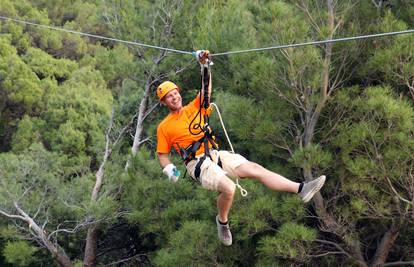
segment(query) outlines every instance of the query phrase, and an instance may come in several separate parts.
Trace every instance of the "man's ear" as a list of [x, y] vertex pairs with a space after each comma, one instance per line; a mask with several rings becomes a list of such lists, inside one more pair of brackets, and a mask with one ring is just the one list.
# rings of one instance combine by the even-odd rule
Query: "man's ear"
[[162, 106], [166, 106], [165, 102], [163, 100], [161, 101], [160, 102], [161, 107]]

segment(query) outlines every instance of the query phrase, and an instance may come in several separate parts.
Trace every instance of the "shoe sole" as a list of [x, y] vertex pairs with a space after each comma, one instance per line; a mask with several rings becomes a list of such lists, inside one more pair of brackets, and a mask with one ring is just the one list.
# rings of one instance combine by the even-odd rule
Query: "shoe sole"
[[303, 202], [305, 202], [305, 203], [310, 201], [314, 195], [316, 193], [321, 189], [324, 184], [325, 180], [326, 180], [326, 176], [324, 174], [317, 179], [321, 179], [318, 182], [316, 187], [315, 187], [303, 197]]

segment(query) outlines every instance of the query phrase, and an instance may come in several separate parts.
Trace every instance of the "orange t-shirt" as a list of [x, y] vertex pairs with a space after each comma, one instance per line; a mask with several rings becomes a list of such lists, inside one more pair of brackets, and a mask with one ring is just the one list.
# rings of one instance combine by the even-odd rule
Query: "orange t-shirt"
[[[204, 135], [204, 131], [196, 135], [191, 134], [189, 130], [189, 125], [199, 111], [200, 103], [199, 94], [197, 97], [187, 105], [182, 108], [179, 113], [169, 113], [158, 126], [157, 131], [157, 153], [170, 153], [172, 146], [180, 155], [179, 147], [184, 148], [184, 149], [190, 146], [193, 142], [200, 140]], [[195, 154], [198, 155], [204, 153], [204, 144], [202, 144]], [[204, 126], [204, 120], [203, 115], [205, 113], [203, 108], [201, 116], [202, 120], [201, 125]], [[210, 114], [212, 110], [210, 106], [207, 110], [207, 114]], [[199, 118], [195, 118], [193, 125], [199, 122]], [[194, 132], [198, 133], [201, 129], [195, 129]], [[211, 144], [208, 145], [211, 149]]]

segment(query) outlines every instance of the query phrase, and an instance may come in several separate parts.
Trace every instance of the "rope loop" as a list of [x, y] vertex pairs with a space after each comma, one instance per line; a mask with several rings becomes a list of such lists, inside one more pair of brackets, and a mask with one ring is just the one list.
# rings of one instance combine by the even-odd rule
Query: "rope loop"
[[242, 187], [239, 183], [239, 179], [237, 177], [236, 182], [236, 187], [240, 190], [240, 194], [244, 197], [246, 197], [248, 194], [247, 190]]
[[[215, 107], [219, 116], [219, 118], [221, 125], [226, 137], [226, 139], [231, 149], [231, 152], [234, 153], [235, 153], [231, 142], [224, 124], [220, 111], [217, 105], [213, 102], [210, 104]], [[236, 182], [236, 186], [240, 191], [240, 192], [243, 197], [247, 196], [248, 194], [247, 190], [246, 190], [239, 184], [239, 180], [237, 177]]]

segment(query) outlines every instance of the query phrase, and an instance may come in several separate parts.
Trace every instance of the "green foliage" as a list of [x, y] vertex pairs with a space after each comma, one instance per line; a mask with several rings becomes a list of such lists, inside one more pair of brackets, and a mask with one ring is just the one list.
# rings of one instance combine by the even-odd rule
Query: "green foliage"
[[23, 59], [30, 68], [39, 76], [48, 78], [52, 77], [56, 79], [63, 80], [67, 79], [70, 75], [77, 67], [77, 63], [66, 59], [56, 59], [51, 56], [45, 52], [39, 49], [33, 48], [29, 48]]
[[42, 91], [40, 87], [40, 82], [38, 78], [22, 60], [18, 57], [16, 49], [12, 46], [7, 38], [0, 37], [0, 78], [1, 76], [0, 84], [6, 94], [7, 98], [14, 102], [14, 103], [23, 105], [27, 111], [31, 111], [34, 108], [41, 106], [42, 98]]
[[[391, 84], [412, 90], [412, 86], [414, 79], [414, 65], [411, 59], [412, 59], [414, 52], [411, 45], [414, 39], [412, 35], [401, 35], [394, 38], [390, 38], [379, 43], [373, 53], [362, 70], [362, 75], [368, 75], [372, 79], [379, 79]], [[387, 31], [391, 29], [396, 30], [403, 30], [407, 29], [407, 25], [403, 21], [397, 20], [391, 12], [387, 12], [384, 19], [379, 26], [377, 27], [383, 31]]]
[[366, 211], [368, 207], [366, 207], [364, 202], [360, 199], [353, 199], [350, 204], [351, 204], [352, 208], [353, 209], [360, 213], [362, 213], [366, 212]]
[[[390, 89], [386, 87], [384, 88], [372, 88], [368, 89], [365, 93], [368, 99], [368, 100], [364, 106], [366, 109], [372, 111], [372, 115], [376, 122], [382, 126], [389, 127], [389, 130], [400, 131], [404, 133], [409, 133], [412, 129], [414, 125], [413, 119], [413, 114], [412, 107], [408, 103], [404, 101], [398, 100], [392, 97], [392, 93]], [[385, 125], [381, 124], [385, 122]]]
[[[250, 98], [232, 95], [228, 93], [219, 93], [215, 96], [215, 100], [221, 112], [228, 134], [236, 152], [242, 154], [251, 160], [258, 161], [265, 166], [269, 167], [274, 164], [274, 158], [276, 154], [275, 148], [271, 145], [280, 139], [283, 129], [279, 123], [275, 123], [273, 110], [285, 114], [290, 111], [282, 111], [283, 107], [279, 106], [268, 107], [270, 110], [263, 110], [263, 104], [259, 102], [255, 102]], [[221, 128], [218, 116], [213, 113], [212, 118], [214, 121], [215, 129], [223, 139], [220, 143], [225, 149], [230, 149], [224, 137], [224, 133]]]
[[411, 157], [414, 151], [414, 143], [412, 139], [414, 112], [410, 104], [403, 100], [395, 97], [389, 87], [371, 87], [356, 96], [354, 90], [348, 92], [344, 91], [341, 96], [337, 98], [337, 104], [346, 111], [353, 111], [347, 113], [346, 119], [338, 126], [338, 132], [334, 142], [339, 148], [339, 156], [348, 176], [343, 180], [342, 189], [351, 199], [351, 206], [341, 208], [344, 213], [355, 213], [361, 216], [369, 216], [380, 217], [398, 213], [398, 211], [406, 205], [396, 203], [391, 200], [397, 196], [405, 199], [412, 192], [405, 186], [410, 183], [410, 170], [413, 165]]
[[107, 120], [112, 102], [112, 97], [110, 93], [106, 88], [106, 84], [99, 72], [88, 67], [75, 71], [72, 75], [63, 85], [50, 91], [47, 100], [48, 110], [42, 114], [42, 118], [49, 127], [41, 130], [45, 141], [50, 144], [52, 151], [58, 151], [64, 154], [70, 162], [66, 166], [68, 174], [75, 172], [85, 172], [88, 168], [91, 159], [101, 152], [104, 146], [104, 138], [103, 133], [107, 126]]
[[[26, 27], [27, 36], [25, 33], [25, 36], [30, 44], [46, 50], [55, 50], [60, 48], [62, 44], [61, 41], [60, 34], [43, 28], [37, 27]], [[25, 1], [19, 1], [15, 3], [15, 7], [19, 16], [23, 19], [29, 20], [33, 22], [45, 25], [49, 25], [49, 20], [46, 10], [40, 10], [33, 8], [29, 2]]]
[[302, 148], [298, 149], [293, 155], [291, 159], [290, 158], [291, 162], [295, 164], [295, 166], [300, 167], [306, 169], [311, 169], [316, 167], [320, 167], [325, 168], [331, 163], [332, 157], [329, 152], [324, 150], [318, 145], [313, 145]]
[[70, 123], [65, 123], [60, 125], [59, 130], [59, 134], [57, 134], [56, 145], [55, 150], [64, 152], [63, 153], [75, 156], [83, 152], [85, 148], [85, 134], [78, 130], [74, 129], [73, 125], [69, 122]]
[[12, 151], [15, 153], [23, 152], [33, 143], [37, 143], [41, 142], [41, 138], [39, 130], [41, 129], [42, 125], [42, 121], [34, 118], [30, 118], [29, 116], [25, 115], [19, 123], [17, 131], [13, 137], [12, 146]]
[[[189, 183], [187, 179], [180, 179], [177, 183], [173, 184], [167, 180], [159, 170], [158, 162], [150, 158], [149, 154], [144, 150], [139, 152], [134, 160], [129, 174], [124, 183], [128, 185], [124, 193], [125, 197], [123, 201], [125, 206], [132, 211], [128, 218], [132, 223], [138, 223], [142, 229], [143, 233], [158, 233], [157, 241], [160, 245], [164, 241], [166, 235], [174, 231], [187, 219], [201, 218], [205, 219], [213, 216], [212, 206], [210, 198], [198, 196], [198, 191], [194, 190], [193, 185]], [[183, 174], [185, 170], [180, 170]]]
[[262, 257], [267, 258], [282, 258], [291, 259], [295, 261], [304, 261], [307, 257], [308, 251], [312, 242], [316, 237], [316, 231], [305, 226], [294, 223], [286, 223], [281, 226], [277, 234], [273, 237], [265, 237], [260, 243], [259, 251]]
[[202, 6], [196, 10], [195, 23], [200, 30], [196, 31], [192, 30], [193, 35], [189, 35], [193, 40], [193, 45], [195, 50], [207, 48], [215, 52], [224, 51], [228, 51], [232, 49], [242, 49], [252, 46], [255, 42], [253, 37], [255, 33], [252, 22], [253, 20], [252, 14], [246, 9], [246, 3], [234, 0], [221, 2], [218, 1], [213, 3], [207, 2]]
[[[33, 144], [20, 154], [4, 153], [0, 153], [0, 185], [0, 209], [10, 214], [16, 214], [16, 210], [15, 205], [18, 205], [24, 212], [30, 216], [41, 226], [43, 225], [46, 232], [50, 233], [59, 228], [72, 228], [87, 215], [89, 210], [93, 210], [95, 214], [99, 214], [98, 208], [93, 209], [88, 207], [92, 185], [90, 180], [85, 177], [74, 177], [69, 180], [65, 179], [62, 175], [62, 159], [58, 157], [56, 153], [47, 152], [40, 144]], [[30, 233], [26, 222], [15, 220], [16, 226], [8, 230], [8, 232], [2, 231], [0, 235], [14, 240], [20, 236], [24, 237]], [[34, 256], [29, 258], [29, 253], [33, 254], [33, 247], [22, 252], [26, 260], [31, 260]], [[103, 201], [102, 210], [109, 211], [107, 201]], [[9, 258], [17, 262], [19, 258], [13, 259], [11, 253]], [[47, 262], [48, 258], [47, 256], [44, 261]], [[106, 214], [105, 218], [111, 216]], [[100, 214], [105, 213], [101, 211]], [[10, 251], [13, 250], [11, 246]]]
[[[287, 49], [282, 53], [276, 49], [271, 55], [266, 61], [266, 69], [260, 68], [258, 72], [253, 70], [258, 87], [267, 88], [272, 91], [277, 88], [288, 94], [295, 94], [296, 90], [290, 89], [298, 89], [300, 86], [307, 87], [311, 90], [317, 90], [320, 85], [320, 75], [319, 71], [322, 66], [322, 59], [320, 51], [311, 46], [295, 49]], [[312, 29], [303, 16], [294, 6], [281, 1], [270, 1], [266, 4], [261, 6], [260, 15], [258, 18], [265, 18], [257, 22], [259, 29], [259, 38], [261, 38], [263, 43], [270, 45], [283, 44], [300, 43], [306, 41], [304, 38]], [[264, 59], [258, 58], [258, 65]], [[278, 79], [269, 79], [269, 77], [278, 77]]]
[[212, 224], [206, 224], [205, 222], [195, 221], [190, 221], [184, 223], [180, 229], [171, 235], [168, 245], [165, 249], [161, 249], [157, 254], [154, 260], [155, 266], [189, 265], [187, 266], [216, 266], [220, 263], [217, 262], [217, 250], [219, 249], [219, 245], [215, 235], [216, 233], [216, 229], [214, 229]]
[[95, 68], [100, 71], [105, 81], [107, 81], [109, 84], [117, 82], [122, 81], [127, 77], [132, 77], [133, 69], [135, 68], [132, 55], [125, 46], [117, 45], [113, 49], [109, 49], [99, 46], [97, 46], [94, 52], [94, 62]]
[[[39, 207], [44, 208], [42, 216], [48, 216], [48, 211], [52, 211], [56, 205], [62, 204], [61, 201], [66, 199], [72, 194], [60, 189], [65, 188], [66, 182], [60, 175], [61, 171], [61, 162], [57, 160], [56, 154], [48, 152], [39, 144], [32, 144], [24, 153], [17, 155], [4, 153], [0, 155], [2, 182], [2, 188], [0, 191], [0, 198], [2, 201], [2, 208], [9, 211], [13, 210], [13, 201], [17, 201], [28, 214], [34, 214]], [[87, 187], [82, 186], [78, 187], [84, 197], [87, 191]], [[79, 202], [82, 198], [77, 199]], [[61, 211], [55, 210], [59, 213]], [[69, 207], [66, 207], [63, 211]]]
[[11, 225], [7, 224], [7, 222], [6, 220], [2, 218], [1, 223], [2, 221], [2, 225], [0, 228], [0, 235], [5, 239], [14, 239], [18, 234], [18, 232], [16, 228]]
[[[130, 148], [130, 138], [136, 119], [115, 148], [105, 168], [104, 185], [97, 202], [90, 202], [90, 195], [105, 146], [105, 136], [111, 106], [116, 110], [111, 139], [131, 121], [143, 96], [146, 81], [172, 79], [182, 86], [183, 99], [191, 100], [200, 84], [198, 66], [189, 56], [134, 46], [129, 46], [2, 20], [0, 27], [0, 209], [14, 213], [13, 200], [42, 223], [47, 221], [46, 230], [50, 232], [58, 227], [72, 227], [74, 221], [81, 221], [90, 216], [100, 220], [103, 234], [98, 265], [103, 265], [139, 254], [130, 265], [252, 266], [353, 265], [352, 259], [335, 255], [311, 259], [308, 254], [331, 253], [334, 248], [312, 242], [316, 237], [331, 240], [332, 235], [317, 231], [317, 222], [307, 218], [316, 215], [318, 211], [303, 205], [297, 196], [270, 191], [257, 181], [240, 181], [250, 194], [244, 199], [237, 192], [230, 216], [235, 245], [224, 249], [217, 240], [214, 222], [217, 194], [202, 189], [187, 178], [172, 184], [162, 174], [154, 151], [156, 126], [165, 114], [165, 109], [156, 109], [144, 120], [144, 137], [150, 139], [132, 159], [128, 173], [123, 172]], [[412, 247], [412, 224], [408, 216], [412, 213], [412, 177], [414, 144], [413, 137], [414, 120], [412, 100], [413, 72], [413, 36], [406, 35], [334, 44], [329, 70], [329, 86], [335, 87], [317, 121], [313, 143], [303, 148], [304, 124], [310, 119], [304, 108], [312, 108], [320, 101], [325, 53], [323, 45], [214, 57], [213, 75], [214, 99], [220, 108], [235, 150], [248, 158], [297, 181], [302, 180], [302, 169], [327, 173], [329, 178], [322, 192], [327, 208], [341, 224], [344, 233], [337, 236], [341, 246], [352, 254], [356, 244], [364, 248], [364, 256], [369, 263], [379, 241], [392, 222], [401, 222], [400, 234], [389, 254], [388, 261], [413, 259], [412, 252], [401, 248]], [[68, 29], [183, 50], [209, 49], [212, 53], [325, 39], [329, 38], [327, 9], [323, 1], [167, 1], [2, 0], [0, 14], [6, 16]], [[339, 23], [333, 38], [413, 28], [412, 7], [403, 1], [393, 0], [380, 8], [375, 7], [373, 1], [336, 1], [335, 23]], [[52, 266], [47, 253], [19, 240], [26, 238], [25, 225], [15, 221], [19, 227], [3, 216], [0, 220], [0, 265], [9, 263], [15, 266]], [[79, 267], [85, 236], [83, 231], [73, 235], [59, 235], [57, 239]], [[218, 117], [213, 115], [211, 123], [219, 135], [221, 148], [229, 149], [219, 125]], [[126, 222], [114, 216], [120, 210], [126, 213]], [[174, 155], [172, 159], [184, 174], [184, 167]], [[156, 104], [155, 94], [148, 102], [149, 107]], [[125, 242], [116, 243], [110, 232], [116, 232], [116, 238]], [[158, 66], [156, 60], [162, 55], [166, 56]], [[119, 226], [127, 230], [118, 233]]]
[[[69, 33], [64, 33], [62, 39], [62, 44], [65, 45], [65, 49], [61, 49], [62, 57], [63, 57], [75, 60], [79, 60], [82, 56], [88, 52], [88, 47], [86, 41], [80, 36], [75, 34]], [[78, 30], [74, 22], [69, 22], [65, 23], [64, 28], [70, 30]]]
[[120, 91], [117, 102], [118, 106], [117, 111], [121, 118], [125, 118], [125, 123], [130, 120], [129, 115], [133, 111], [135, 111], [137, 101], [143, 97], [144, 91], [142, 87], [135, 81], [131, 79], [124, 79], [121, 86]]
[[27, 242], [23, 241], [17, 241], [15, 242], [7, 242], [3, 252], [6, 260], [9, 263], [13, 264], [13, 266], [17, 266], [22, 267], [29, 266], [36, 261], [36, 259], [33, 254], [39, 249], [35, 247], [28, 244]]

